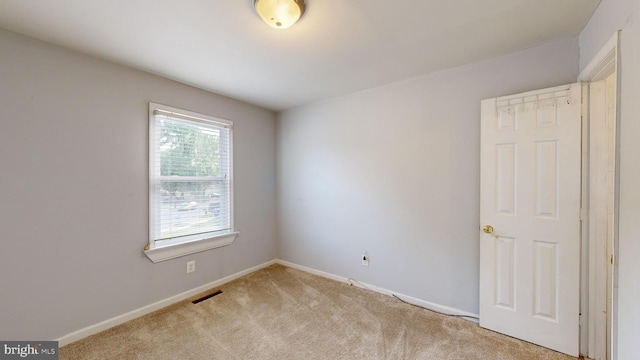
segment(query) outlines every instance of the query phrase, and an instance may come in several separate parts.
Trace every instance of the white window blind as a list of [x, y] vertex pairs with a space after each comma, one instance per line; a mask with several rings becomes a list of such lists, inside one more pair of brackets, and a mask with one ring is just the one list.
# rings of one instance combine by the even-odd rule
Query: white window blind
[[232, 165], [231, 161], [232, 123], [228, 121], [156, 104], [151, 105], [150, 142], [150, 240], [157, 247], [209, 238], [232, 231]]

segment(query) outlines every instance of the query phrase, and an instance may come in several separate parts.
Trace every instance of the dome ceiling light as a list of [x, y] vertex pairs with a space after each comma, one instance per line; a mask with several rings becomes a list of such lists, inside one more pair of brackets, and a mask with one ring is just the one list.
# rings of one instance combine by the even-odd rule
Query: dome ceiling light
[[291, 26], [298, 21], [300, 17], [304, 14], [305, 8], [304, 0], [254, 0], [254, 5], [257, 12], [264, 22], [270, 26], [277, 29], [285, 29]]

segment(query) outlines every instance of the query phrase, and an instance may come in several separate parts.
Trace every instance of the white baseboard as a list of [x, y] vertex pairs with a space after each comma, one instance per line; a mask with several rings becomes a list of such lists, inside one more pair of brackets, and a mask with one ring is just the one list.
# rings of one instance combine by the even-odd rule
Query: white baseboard
[[274, 262], [278, 264], [296, 269], [337, 281], [346, 283], [357, 287], [364, 288], [389, 296], [396, 296], [406, 302], [415, 305], [437, 312], [447, 315], [459, 316], [466, 320], [478, 323], [479, 315], [458, 309], [433, 303], [420, 299], [399, 293], [373, 285], [361, 282], [356, 279], [352, 279], [325, 272], [286, 261], [277, 258]]
[[[373, 285], [357, 281], [344, 277], [321, 271], [279, 259], [275, 259], [239, 272], [209, 283], [145, 306], [73, 332], [56, 339], [61, 347], [89, 336], [111, 328], [181, 301], [205, 291], [222, 285], [231, 281], [269, 266], [276, 263], [333, 280], [350, 284], [354, 286], [364, 288], [389, 296], [396, 296], [409, 303], [431, 310], [445, 314], [450, 315], [478, 317], [478, 315], [457, 309], [429, 302], [416, 298], [395, 292]], [[466, 318], [465, 319], [476, 322], [477, 320]]]
[[205, 291], [222, 285], [226, 283], [276, 263], [275, 259], [253, 267], [228, 276], [212, 282], [184, 292], [145, 306], [123, 314], [73, 332], [56, 339], [61, 347], [89, 336], [121, 324], [186, 299]]

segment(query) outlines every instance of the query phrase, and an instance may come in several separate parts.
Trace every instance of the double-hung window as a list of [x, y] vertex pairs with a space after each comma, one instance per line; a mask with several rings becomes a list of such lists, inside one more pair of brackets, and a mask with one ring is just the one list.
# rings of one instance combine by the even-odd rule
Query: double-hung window
[[233, 230], [232, 153], [232, 122], [150, 102], [150, 196], [150, 240], [145, 252], [151, 260], [155, 262], [230, 244], [237, 234]]

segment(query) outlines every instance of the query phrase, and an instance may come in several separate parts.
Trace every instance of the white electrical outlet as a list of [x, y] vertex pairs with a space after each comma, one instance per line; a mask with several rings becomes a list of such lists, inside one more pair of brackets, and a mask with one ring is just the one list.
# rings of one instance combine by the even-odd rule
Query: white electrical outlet
[[367, 253], [368, 252], [364, 252], [361, 257], [361, 262], [362, 266], [369, 266], [369, 257]]
[[191, 273], [195, 272], [195, 260], [192, 260], [187, 262], [187, 273]]

